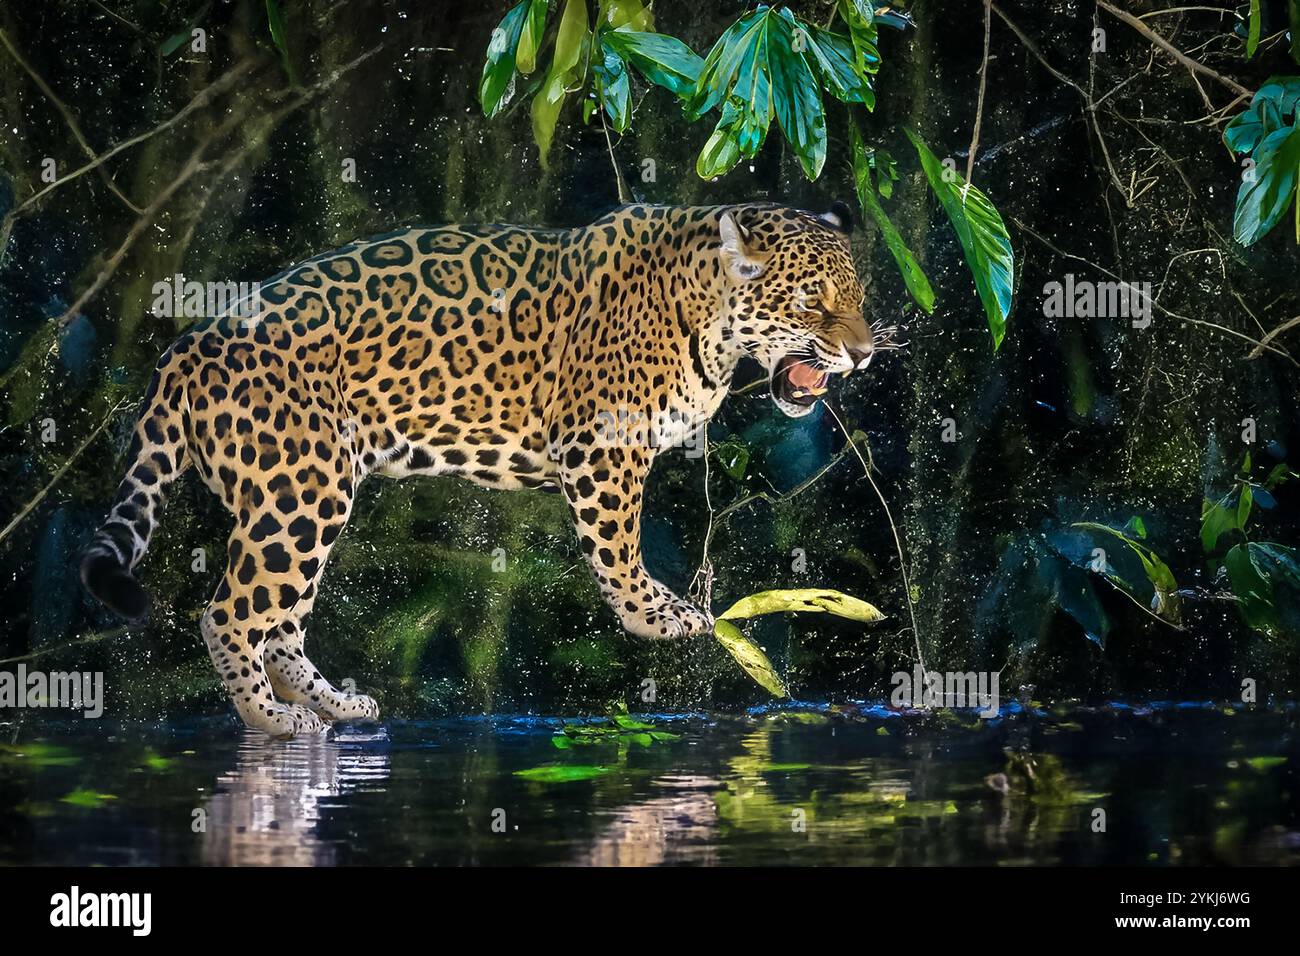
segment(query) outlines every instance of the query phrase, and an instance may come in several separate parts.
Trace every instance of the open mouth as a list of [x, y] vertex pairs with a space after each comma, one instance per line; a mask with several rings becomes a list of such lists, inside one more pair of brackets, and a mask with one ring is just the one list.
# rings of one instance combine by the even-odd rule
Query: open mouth
[[809, 409], [827, 392], [828, 372], [814, 367], [802, 358], [792, 355], [787, 355], [778, 361], [772, 373], [771, 380], [772, 395], [779, 405], [793, 406], [798, 409]]

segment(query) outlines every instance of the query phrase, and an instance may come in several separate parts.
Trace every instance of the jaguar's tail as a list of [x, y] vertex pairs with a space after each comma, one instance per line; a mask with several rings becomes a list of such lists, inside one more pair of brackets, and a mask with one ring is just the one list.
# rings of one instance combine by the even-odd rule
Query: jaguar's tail
[[191, 464], [187, 453], [188, 409], [186, 398], [186, 374], [173, 349], [168, 351], [159, 363], [146, 394], [130, 447], [128, 470], [120, 484], [109, 515], [81, 556], [80, 577], [87, 590], [110, 610], [127, 619], [138, 620], [147, 615], [149, 598], [131, 571], [144, 555], [161, 513], [166, 487]]

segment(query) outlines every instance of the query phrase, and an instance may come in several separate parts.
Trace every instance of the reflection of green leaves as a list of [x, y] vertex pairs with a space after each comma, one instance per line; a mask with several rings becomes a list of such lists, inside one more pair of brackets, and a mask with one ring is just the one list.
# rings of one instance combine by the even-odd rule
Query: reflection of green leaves
[[[851, 145], [856, 193], [865, 216], [870, 216], [876, 223], [882, 234], [907, 288], [915, 301], [928, 313], [934, 310], [935, 295], [927, 278], [900, 234], [881, 206], [872, 187], [872, 156], [867, 150], [855, 122], [850, 124]], [[876, 169], [877, 189], [883, 196], [892, 191], [892, 185], [886, 188], [885, 183], [893, 183], [890, 174], [897, 175], [892, 169], [892, 161], [886, 157], [884, 165], [887, 173], [882, 176], [878, 165]]]
[[175, 761], [171, 758], [163, 757], [151, 749], [147, 749], [141, 765], [155, 772], [167, 772], [172, 768]]
[[785, 684], [763, 651], [740, 631], [736, 626], [725, 620], [719, 619], [715, 621], [715, 636], [720, 644], [732, 655], [749, 676], [775, 696], [785, 698], [790, 696]]
[[1288, 762], [1288, 758], [1284, 756], [1260, 756], [1258, 757], [1247, 758], [1245, 762], [1250, 768], [1259, 772], [1266, 772], [1276, 767], [1284, 766]]
[[590, 780], [610, 772], [611, 768], [591, 765], [547, 765], [514, 772], [514, 775], [531, 782], [546, 784], [554, 784]]
[[930, 186], [946, 212], [959, 241], [985, 311], [995, 350], [1000, 346], [1011, 307], [1014, 281], [1014, 255], [1007, 230], [997, 210], [984, 194], [972, 185], [965, 183], [950, 170], [946, 168], [914, 132], [905, 130], [919, 156]]

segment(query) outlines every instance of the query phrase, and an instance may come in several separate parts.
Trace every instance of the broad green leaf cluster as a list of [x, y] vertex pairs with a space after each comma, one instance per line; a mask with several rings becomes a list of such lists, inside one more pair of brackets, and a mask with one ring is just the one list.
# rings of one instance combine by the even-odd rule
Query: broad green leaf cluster
[[[717, 113], [713, 128], [696, 159], [696, 173], [705, 180], [721, 176], [760, 151], [774, 122], [809, 181], [821, 176], [829, 150], [825, 94], [853, 109], [875, 109], [874, 79], [881, 65], [878, 26], [902, 30], [913, 24], [908, 13], [865, 0], [837, 0], [827, 27], [808, 22], [784, 6], [759, 5], [741, 15], [700, 59], [683, 41], [654, 31], [651, 13], [641, 0], [598, 0], [593, 27], [586, 0], [523, 0], [509, 10], [491, 36], [478, 93], [485, 116], [496, 117], [517, 94], [520, 83], [532, 94], [533, 134], [545, 167], [563, 105], [570, 95], [581, 95], [585, 122], [599, 110], [609, 129], [623, 134], [633, 121], [632, 74], [677, 96], [690, 122]], [[961, 246], [987, 318], [995, 351], [1003, 340], [1014, 294], [1014, 255], [1005, 224], [989, 199], [976, 186], [958, 179], [913, 132], [908, 132], [929, 182], [947, 214]], [[854, 181], [863, 216], [877, 225], [911, 295], [926, 313], [935, 308], [935, 294], [926, 275], [881, 205], [891, 197], [898, 174], [891, 158], [866, 146], [852, 116], [848, 117]], [[540, 69], [546, 51], [553, 43], [554, 53], [543, 77], [525, 81]], [[552, 6], [560, 10], [558, 25], [547, 25]]]
[[[1202, 508], [1201, 543], [1206, 554], [1217, 558], [1217, 563], [1225, 576], [1243, 619], [1248, 626], [1271, 636], [1277, 636], [1300, 623], [1300, 608], [1285, 605], [1278, 600], [1278, 591], [1286, 589], [1294, 604], [1300, 596], [1300, 550], [1274, 543], [1249, 540], [1248, 526], [1255, 506], [1269, 511], [1274, 505], [1273, 491], [1294, 476], [1285, 462], [1276, 466], [1260, 481], [1252, 480], [1252, 460], [1247, 454], [1231, 491], [1216, 499], [1205, 499]], [[1234, 541], [1226, 552], [1222, 551], [1225, 541]]]
[[1235, 154], [1248, 157], [1238, 192], [1234, 217], [1234, 239], [1246, 246], [1253, 244], [1273, 229], [1295, 204], [1295, 239], [1300, 244], [1300, 203], [1293, 203], [1300, 192], [1300, 76], [1276, 76], [1269, 79], [1255, 94], [1248, 108], [1224, 127], [1224, 142]]

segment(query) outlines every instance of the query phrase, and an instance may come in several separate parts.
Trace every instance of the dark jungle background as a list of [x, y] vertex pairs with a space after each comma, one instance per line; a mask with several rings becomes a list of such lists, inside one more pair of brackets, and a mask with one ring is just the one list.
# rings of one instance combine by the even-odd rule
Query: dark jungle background
[[[983, 55], [983, 3], [915, 0], [913, 29], [880, 32], [882, 63], [866, 140], [898, 157], [901, 176], [887, 210], [936, 287], [937, 310], [918, 313], [870, 222], [853, 239], [871, 318], [904, 325], [907, 345], [835, 387], [846, 427], [865, 431], [903, 543], [920, 640], [932, 669], [1002, 669], [1003, 694], [1028, 684], [1039, 699], [1239, 698], [1243, 678], [1257, 680], [1261, 702], [1295, 697], [1300, 653], [1296, 583], [1284, 564], [1250, 614], [1201, 536], [1203, 502], [1233, 495], [1247, 453], [1255, 481], [1298, 454], [1296, 332], [1253, 357], [1258, 339], [1300, 311], [1297, 254], [1289, 221], [1247, 250], [1230, 239], [1240, 167], [1220, 140], [1232, 91], [1156, 52], [1146, 37], [1088, 3], [1001, 1], [992, 23], [986, 99], [974, 180], [1002, 212], [1016, 253], [1016, 297], [1004, 344], [995, 354], [963, 257], [902, 133], [908, 127], [964, 170]], [[191, 474], [177, 485], [139, 576], [155, 600], [149, 623], [126, 631], [80, 590], [73, 556], [104, 515], [121, 472], [136, 408], [156, 359], [186, 322], [150, 315], [153, 283], [179, 273], [198, 280], [257, 281], [317, 252], [407, 223], [495, 221], [568, 227], [587, 223], [619, 203], [606, 135], [570, 102], [543, 170], [524, 106], [485, 120], [475, 94], [489, 37], [507, 2], [283, 1], [283, 49], [276, 49], [263, 2], [0, 0], [0, 210], [10, 228], [0, 276], [0, 659], [46, 669], [105, 670], [113, 716], [223, 711], [228, 707], [198, 636], [197, 616], [220, 575], [229, 516]], [[558, 495], [486, 492], [448, 479], [367, 482], [326, 575], [309, 631], [311, 655], [326, 674], [375, 694], [386, 717], [488, 710], [600, 711], [617, 701], [638, 709], [643, 679], [655, 680], [660, 708], [737, 708], [769, 699], [711, 639], [652, 646], [625, 636], [590, 582]], [[712, 509], [762, 494], [716, 520], [714, 609], [764, 587], [830, 586], [875, 603], [890, 616], [872, 627], [817, 615], [762, 618], [752, 630], [801, 700], [886, 698], [892, 671], [911, 669], [915, 644], [890, 523], [831, 415], [785, 420], [760, 389], [730, 399], [710, 429]], [[839, 198], [856, 207], [844, 114], [828, 101], [831, 153], [821, 178], [808, 183], [780, 136], [714, 183], [694, 171], [709, 125], [685, 121], [670, 95], [633, 83], [634, 121], [612, 150], [636, 201], [705, 205], [767, 198], [820, 211]], [[682, 590], [697, 568], [709, 519], [702, 461], [671, 452], [657, 462], [644, 526], [652, 572]], [[1196, 59], [1254, 89], [1273, 73], [1294, 73], [1284, 42], [1267, 44], [1246, 63], [1234, 16], [1192, 10], [1142, 20]], [[1145, 330], [1124, 319], [1046, 318], [1042, 288], [1066, 277], [1151, 282], [1158, 307]], [[747, 4], [655, 0], [655, 24], [703, 53]], [[1124, 543], [1071, 526], [1087, 520], [1123, 530], [1135, 516], [1177, 582], [1177, 610], [1157, 617], [1141, 563]], [[1296, 544], [1300, 497], [1287, 482], [1257, 498], [1241, 539]], [[27, 208], [48, 156], [61, 174], [163, 124], [168, 125]], [[1135, 598], [1086, 564], [1100, 544]], [[173, 40], [197, 24], [207, 31], [206, 55]], [[795, 0], [798, 14], [825, 23], [831, 3]], [[1092, 52], [1096, 24], [1105, 28], [1105, 52]], [[1161, 5], [1121, 3], [1139, 16]]]

